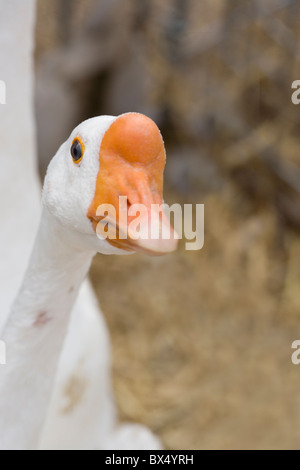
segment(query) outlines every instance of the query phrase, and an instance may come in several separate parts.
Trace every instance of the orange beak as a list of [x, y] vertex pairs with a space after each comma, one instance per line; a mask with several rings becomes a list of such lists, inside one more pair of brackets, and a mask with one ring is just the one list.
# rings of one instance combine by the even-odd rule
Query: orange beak
[[[114, 236], [110, 235], [108, 229], [106, 239], [112, 245], [127, 251], [142, 251], [155, 255], [159, 255], [171, 252], [177, 248], [178, 236], [171, 226], [165, 214], [157, 208], [163, 204], [163, 175], [166, 159], [164, 143], [158, 127], [152, 120], [142, 114], [130, 113], [117, 118], [107, 131], [103, 138], [99, 154], [100, 162], [100, 169], [97, 178], [95, 194], [87, 215], [92, 222], [95, 232], [103, 234], [103, 223], [109, 226], [108, 221], [99, 208], [109, 205], [114, 208], [115, 219], [110, 222], [114, 229]], [[133, 209], [140, 207], [138, 215]]]

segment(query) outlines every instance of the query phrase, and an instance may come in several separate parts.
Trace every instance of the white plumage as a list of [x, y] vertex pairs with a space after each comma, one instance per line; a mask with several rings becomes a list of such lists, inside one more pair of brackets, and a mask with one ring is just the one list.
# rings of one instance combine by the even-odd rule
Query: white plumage
[[[7, 345], [7, 366], [0, 366], [0, 449], [7, 449], [123, 449], [156, 449], [160, 447], [158, 440], [146, 429], [137, 425], [116, 426], [117, 422], [110, 381], [110, 346], [106, 326], [89, 282], [84, 280], [95, 252], [122, 253], [119, 249], [97, 238], [87, 212], [95, 193], [99, 168], [99, 148], [106, 132], [118, 118], [112, 117], [98, 117], [81, 124], [61, 147], [50, 165], [44, 188], [44, 205], [40, 227], [27, 273], [18, 296], [11, 309], [12, 303], [24, 276], [40, 215], [40, 188], [35, 166], [35, 142], [32, 106], [32, 55], [35, 0], [0, 0], [0, 76], [7, 84], [7, 105], [0, 108], [1, 126], [0, 171], [0, 211], [1, 221], [0, 244], [0, 306], [0, 338], [5, 340]], [[81, 168], [74, 164], [70, 155], [71, 142], [79, 134], [84, 139], [86, 150]]]

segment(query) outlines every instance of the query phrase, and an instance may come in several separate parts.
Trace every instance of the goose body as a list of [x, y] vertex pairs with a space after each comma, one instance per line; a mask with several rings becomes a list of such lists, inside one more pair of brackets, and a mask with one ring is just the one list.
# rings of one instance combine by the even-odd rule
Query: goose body
[[[35, 0], [13, 0], [9, 2], [0, 0], [0, 78], [6, 83], [7, 91], [6, 105], [0, 105], [1, 138], [0, 161], [0, 215], [1, 219], [0, 244], [0, 340], [3, 329], [27, 268], [39, 223], [41, 208], [41, 189], [37, 170], [35, 140], [35, 126], [33, 108], [33, 54], [34, 42], [33, 37], [35, 18]], [[110, 386], [110, 347], [107, 329], [89, 281], [85, 280], [83, 284], [73, 311], [69, 329], [57, 371], [53, 393], [48, 409], [46, 423], [39, 439], [39, 448], [102, 448], [107, 440], [115, 441], [116, 414]], [[81, 374], [89, 374], [90, 385], [85, 396], [72, 402], [72, 385], [76, 388], [75, 378]], [[5, 431], [0, 436], [0, 447], [23, 447], [19, 442], [4, 442]], [[124, 446], [130, 445], [131, 432], [128, 427], [128, 443], [123, 442]], [[84, 429], [82, 415], [89, 417]], [[26, 374], [24, 370], [19, 381], [26, 380]], [[7, 405], [1, 396], [3, 406]], [[10, 358], [8, 347], [8, 363]]]
[[[95, 232], [96, 212], [91, 216], [95, 205], [103, 198], [112, 199], [100, 170], [99, 151], [107, 134], [105, 145], [109, 147], [113, 140], [122, 152], [123, 133], [119, 133], [120, 139], [115, 139], [114, 132], [109, 130], [115, 122], [129, 124], [128, 130], [133, 129], [131, 144], [133, 156], [142, 149], [134, 144], [135, 139], [143, 146], [148, 137], [150, 152], [147, 158], [151, 157], [152, 136], [159, 147], [152, 150], [162, 152], [162, 141], [155, 125], [146, 118], [133, 114], [123, 117], [98, 117], [81, 124], [59, 150], [49, 169], [45, 185], [42, 211], [40, 203], [40, 186], [35, 167], [35, 137], [32, 107], [32, 55], [35, 0], [0, 1], [1, 22], [9, 27], [0, 29], [0, 64], [9, 64], [1, 67], [1, 79], [6, 81], [8, 92], [7, 105], [0, 108], [2, 146], [0, 153], [1, 168], [5, 170], [0, 172], [0, 211], [2, 227], [0, 234], [0, 282], [1, 288], [0, 337], [7, 343], [8, 365], [0, 368], [0, 449], [99, 449], [103, 448], [134, 449], [155, 449], [160, 447], [158, 440], [144, 427], [132, 425], [118, 426], [110, 385], [110, 348], [107, 330], [90, 283], [84, 280], [95, 252], [122, 254], [124, 250], [98, 238]], [[79, 134], [85, 143], [85, 159], [80, 166], [71, 159], [72, 142]], [[161, 189], [164, 154], [162, 154], [156, 177], [158, 196]], [[134, 170], [140, 174], [140, 187], [143, 182], [143, 162], [139, 161], [140, 168]], [[41, 213], [41, 222], [35, 244], [34, 235], [38, 228]], [[137, 198], [138, 189], [132, 192], [131, 199]], [[136, 131], [136, 126], [144, 130], [144, 136]], [[17, 129], [17, 136], [12, 139], [13, 129]], [[127, 189], [132, 189], [133, 177]], [[14, 303], [17, 291], [23, 285]]]
[[[1, 295], [0, 334], [9, 313], [12, 304], [25, 272], [39, 222], [40, 206], [40, 186], [37, 174], [35, 155], [35, 143], [34, 118], [32, 106], [33, 94], [33, 71], [32, 60], [34, 17], [34, 1], [23, 2], [14, 0], [10, 2], [0, 0], [0, 78], [5, 82], [7, 91], [6, 104], [0, 106], [1, 137], [0, 156], [0, 214], [1, 218], [0, 243], [0, 291]], [[14, 30], [18, 34], [11, 34]]]

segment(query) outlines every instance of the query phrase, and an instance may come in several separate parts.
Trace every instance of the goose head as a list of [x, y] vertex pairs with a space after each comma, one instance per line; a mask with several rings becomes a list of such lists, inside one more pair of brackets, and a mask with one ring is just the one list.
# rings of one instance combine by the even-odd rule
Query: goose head
[[[118, 117], [106, 116], [96, 117], [85, 121], [75, 128], [66, 142], [62, 145], [49, 165], [44, 185], [43, 204], [60, 225], [79, 241], [82, 247], [106, 254], [123, 254], [140, 251], [155, 255], [159, 255], [175, 251], [177, 244], [177, 237], [165, 215], [161, 211], [156, 218], [150, 208], [163, 204], [163, 176], [166, 160], [166, 154], [163, 139], [157, 126], [149, 117], [135, 113], [128, 113]], [[136, 220], [137, 214], [133, 215], [131, 208], [138, 204], [144, 206], [144, 215], [140, 213], [139, 236], [133, 236], [130, 223]], [[98, 209], [107, 205], [113, 207], [116, 217], [113, 221]], [[106, 226], [114, 229], [115, 237], [100, 235], [99, 230], [105, 220]], [[151, 237], [149, 227], [157, 224], [156, 237]], [[121, 214], [120, 203], [120, 195], [127, 204]], [[162, 228], [167, 229], [168, 237], [162, 236]], [[127, 218], [127, 224], [124, 224], [124, 211]]]

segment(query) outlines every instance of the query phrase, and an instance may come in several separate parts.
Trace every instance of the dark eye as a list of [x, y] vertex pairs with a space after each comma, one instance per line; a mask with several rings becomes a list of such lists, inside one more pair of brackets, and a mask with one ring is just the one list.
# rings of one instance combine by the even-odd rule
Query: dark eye
[[75, 138], [72, 145], [71, 149], [71, 153], [74, 163], [79, 164], [81, 161], [83, 157], [84, 152], [84, 148], [83, 143], [78, 139], [80, 138]]

